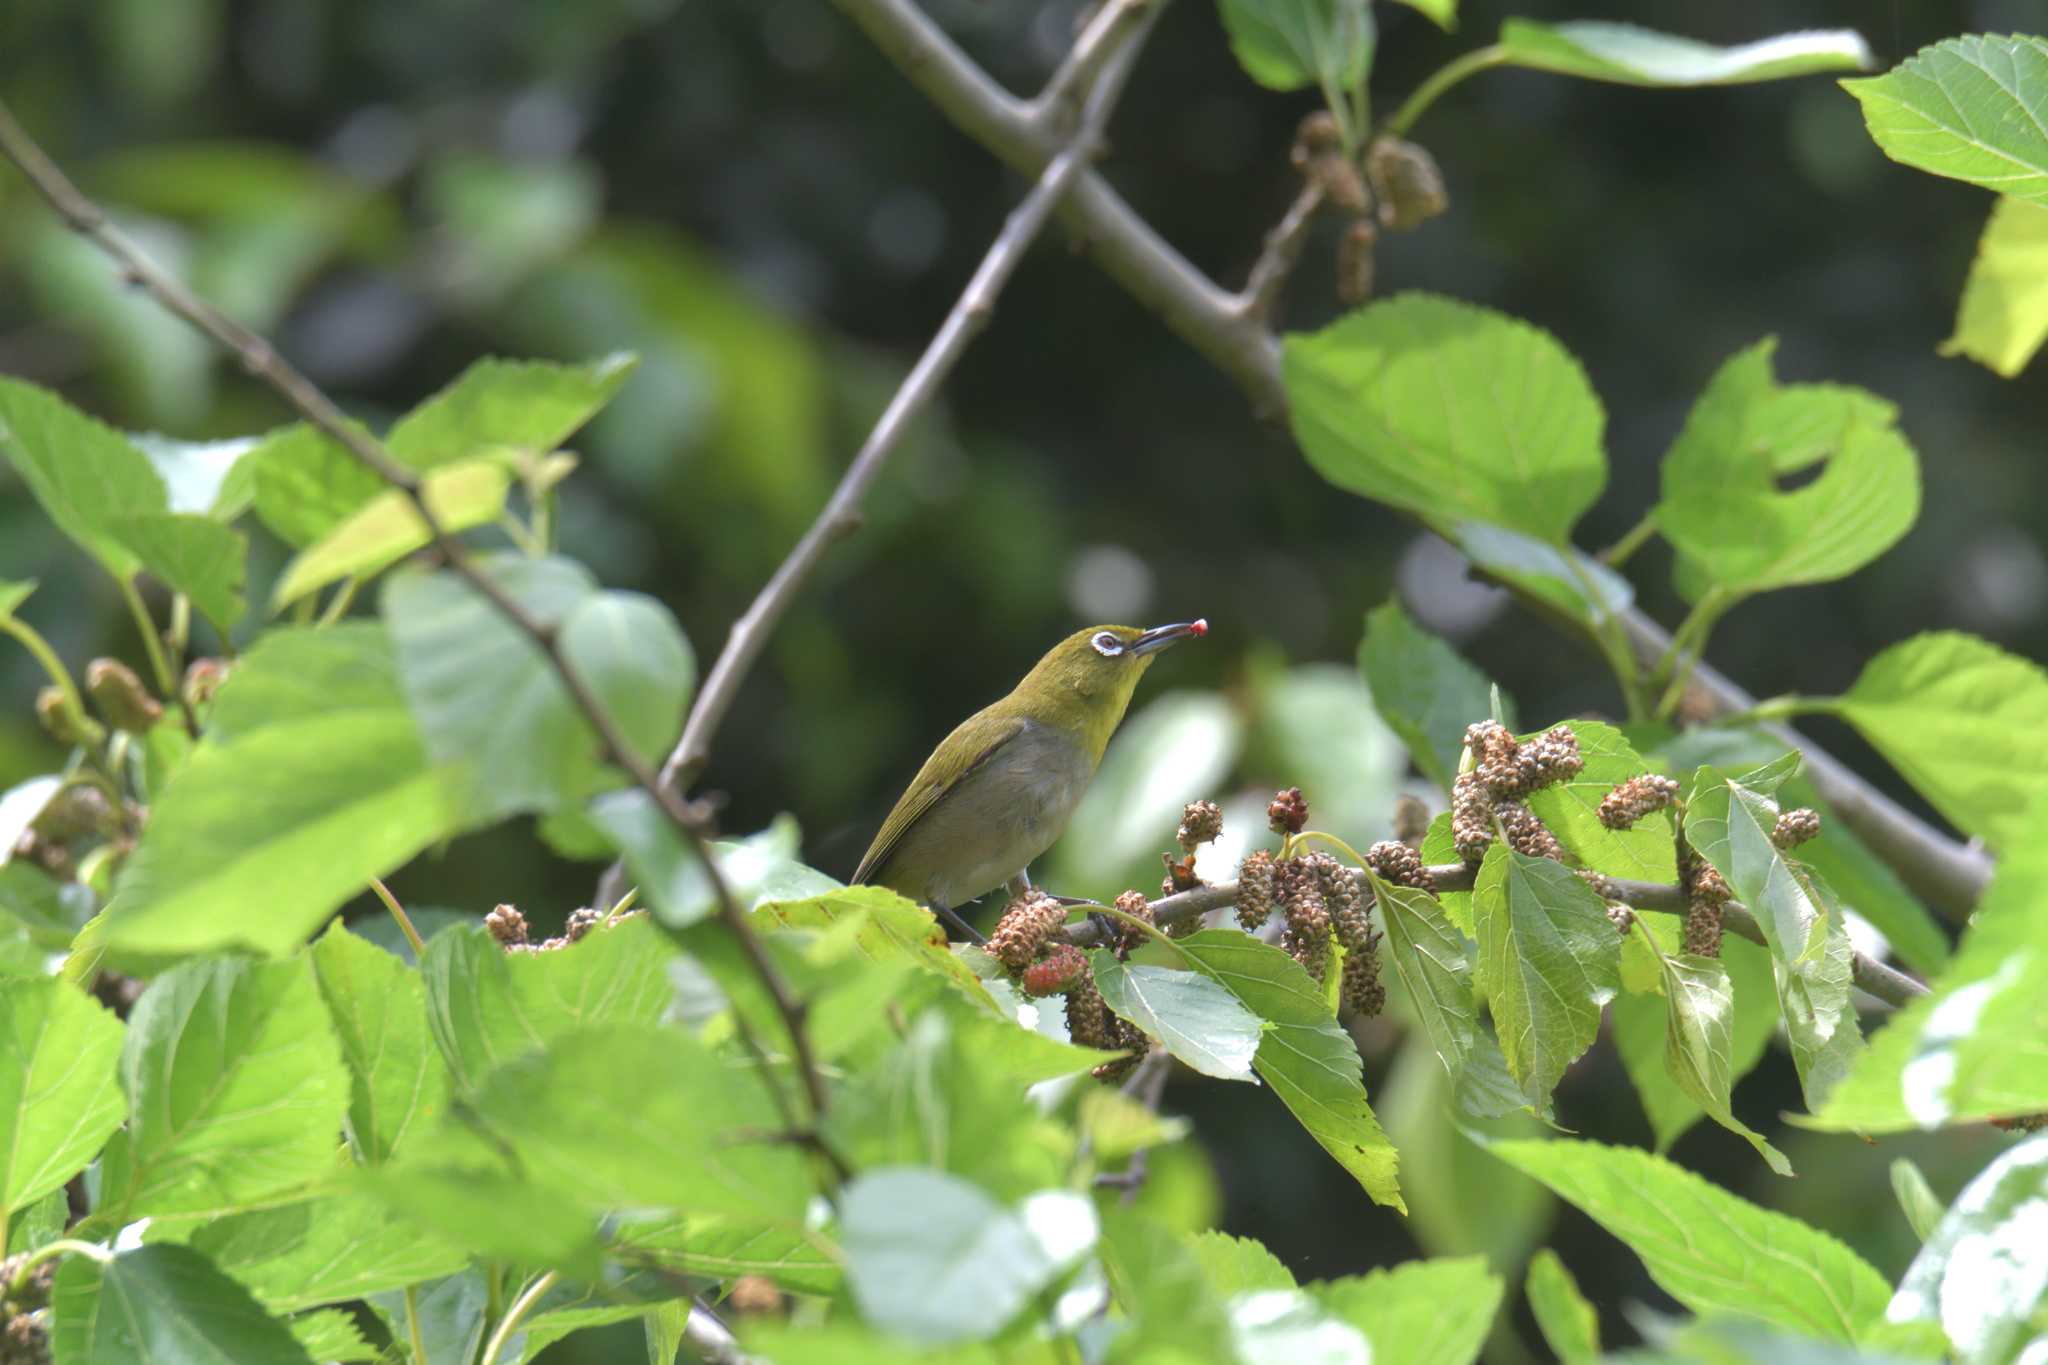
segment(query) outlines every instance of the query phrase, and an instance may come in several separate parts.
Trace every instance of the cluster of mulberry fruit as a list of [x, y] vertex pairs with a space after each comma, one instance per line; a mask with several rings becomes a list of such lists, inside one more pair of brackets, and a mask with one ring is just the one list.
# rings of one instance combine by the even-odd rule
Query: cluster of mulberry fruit
[[[568, 917], [562, 934], [536, 943], [530, 940], [528, 922], [516, 907], [508, 903], [498, 905], [484, 917], [485, 927], [490, 936], [508, 952], [523, 953], [561, 950], [608, 923], [605, 912], [587, 907], [576, 909]], [[620, 920], [643, 914], [638, 909], [617, 916]]]
[[1577, 776], [1585, 766], [1574, 732], [1562, 725], [1521, 743], [1499, 722], [1485, 721], [1468, 726], [1464, 742], [1475, 762], [1454, 780], [1451, 809], [1454, 844], [1461, 860], [1476, 867], [1493, 841], [1496, 817], [1511, 846], [1529, 856], [1559, 859], [1563, 853], [1554, 836], [1521, 801], [1534, 791]]
[[[1127, 1053], [1094, 1069], [1096, 1078], [1114, 1081], [1134, 1066], [1149, 1044], [1143, 1032], [1108, 1009], [1094, 980], [1086, 954], [1076, 946], [1056, 937], [1065, 923], [1066, 909], [1055, 898], [1034, 889], [1008, 903], [985, 947], [1032, 998], [1064, 995], [1069, 1037], [1078, 1045]], [[1141, 892], [1127, 892], [1117, 900], [1117, 909], [1151, 918]]]
[[1723, 933], [1722, 907], [1732, 898], [1732, 892], [1718, 871], [1681, 839], [1678, 848], [1678, 868], [1680, 883], [1686, 895], [1687, 907], [1684, 915], [1682, 949], [1685, 953], [1711, 957], [1719, 957]]
[[1623, 830], [1631, 828], [1647, 815], [1669, 808], [1677, 798], [1678, 784], [1673, 779], [1655, 774], [1643, 774], [1617, 785], [1602, 801], [1598, 809], [1598, 818], [1608, 829]]
[[15, 1283], [28, 1259], [28, 1252], [0, 1259], [0, 1365], [45, 1365], [50, 1360], [48, 1306], [58, 1262], [53, 1259], [43, 1261], [30, 1271], [16, 1292]]

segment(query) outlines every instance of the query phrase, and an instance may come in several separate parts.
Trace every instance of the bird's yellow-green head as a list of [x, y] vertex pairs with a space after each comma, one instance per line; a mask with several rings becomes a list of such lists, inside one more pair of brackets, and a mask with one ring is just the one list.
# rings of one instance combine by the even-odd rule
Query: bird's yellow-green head
[[1009, 698], [1017, 710], [1036, 721], [1073, 735], [1097, 763], [1125, 712], [1138, 683], [1157, 652], [1181, 640], [1205, 636], [1208, 628], [1205, 619], [1145, 629], [1103, 624], [1074, 633], [1050, 650], [1020, 682]]

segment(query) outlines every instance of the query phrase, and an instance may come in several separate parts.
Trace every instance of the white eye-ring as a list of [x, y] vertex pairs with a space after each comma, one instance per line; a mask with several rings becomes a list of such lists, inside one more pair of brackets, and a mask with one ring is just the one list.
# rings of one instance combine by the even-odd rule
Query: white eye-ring
[[1090, 642], [1097, 652], [1106, 657], [1116, 657], [1124, 653], [1125, 645], [1113, 632], [1104, 631], [1097, 633]]

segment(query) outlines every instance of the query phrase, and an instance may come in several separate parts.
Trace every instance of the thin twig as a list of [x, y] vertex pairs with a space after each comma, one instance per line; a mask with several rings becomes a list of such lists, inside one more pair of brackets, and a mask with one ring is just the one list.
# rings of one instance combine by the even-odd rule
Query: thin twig
[[395, 921], [414, 953], [416, 962], [424, 966], [425, 945], [415, 926], [402, 906], [381, 879], [372, 876], [369, 887]]
[[1249, 272], [1246, 284], [1239, 297], [1241, 314], [1264, 325], [1274, 314], [1285, 285], [1305, 246], [1314, 218], [1324, 203], [1325, 195], [1321, 182], [1311, 178], [1302, 188], [1283, 217], [1267, 235], [1260, 255]]
[[[1154, 1047], [1149, 1051], [1123, 1086], [1122, 1093], [1152, 1111], [1157, 1112], [1172, 1064], [1171, 1054], [1163, 1047]], [[1134, 1203], [1147, 1177], [1149, 1148], [1141, 1147], [1132, 1153], [1123, 1171], [1098, 1175], [1094, 1183], [1098, 1187], [1122, 1190], [1122, 1202], [1126, 1207]]]
[[1136, 22], [1155, 0], [1114, 0], [1098, 7], [1041, 92], [1028, 106], [1026, 116], [1041, 126], [1063, 134], [1079, 128], [1085, 114], [1085, 107], [1109, 58], [1119, 49], [1113, 38], [1126, 27]]
[[506, 1310], [496, 1325], [479, 1358], [479, 1365], [495, 1365], [510, 1339], [512, 1333], [536, 1303], [556, 1282], [559, 1276], [557, 1271], [550, 1270], [539, 1276], [526, 1287]]
[[804, 1008], [769, 957], [711, 855], [701, 824], [625, 741], [615, 721], [561, 651], [555, 629], [527, 612], [503, 587], [475, 566], [462, 542], [452, 536], [420, 495], [420, 475], [399, 462], [361, 425], [351, 422], [323, 392], [285, 360], [265, 339], [219, 311], [149, 259], [64, 175], [17, 122], [4, 104], [0, 104], [0, 154], [15, 164], [67, 224], [116, 262], [124, 278], [234, 355], [250, 373], [268, 384], [292, 407], [390, 485], [401, 491], [451, 568], [540, 649], [575, 704], [599, 736], [606, 757], [621, 768], [655, 801], [702, 863], [727, 929], [732, 932], [789, 1029], [799, 1071], [814, 1114], [822, 1114], [828, 1101], [824, 1081], [803, 1025]]
[[1088, 26], [1061, 73], [1096, 80], [1079, 125], [1039, 175], [1035, 186], [1013, 210], [954, 306], [882, 414], [819, 515], [731, 629], [726, 642], [698, 694], [681, 737], [660, 771], [663, 784], [677, 791], [687, 787], [709, 758], [712, 742], [743, 681], [781, 617], [831, 544], [858, 528], [862, 499], [913, 423], [926, 410], [970, 344], [988, 325], [996, 299], [1057, 205], [1097, 152], [1100, 135], [1122, 83], [1110, 64], [1134, 51], [1139, 19], [1156, 8], [1155, 0], [1115, 0]]
[[[1283, 419], [1286, 410], [1277, 339], [1260, 320], [1245, 316], [1240, 296], [1224, 291], [1171, 246], [1095, 172], [1083, 172], [1061, 209], [1064, 222], [1105, 273], [1241, 388], [1260, 417]], [[1006, 164], [1029, 169], [1043, 165], [1056, 151], [1026, 105], [1004, 91], [966, 55], [910, 0], [834, 0], [838, 5], [952, 122]], [[1924, 898], [1955, 920], [1965, 917], [1988, 881], [1991, 861], [1978, 851], [1944, 837], [1804, 739], [1796, 741], [1824, 798]], [[1651, 618], [1632, 606], [1621, 619], [1632, 639], [1654, 638], [1653, 659], [1667, 637]], [[1692, 680], [1695, 689], [1717, 685], [1747, 697], [1701, 665]], [[1473, 53], [1458, 62], [1460, 78], [1496, 60]], [[1427, 103], [1411, 96], [1409, 122]], [[1400, 132], [1406, 122], [1389, 121], [1388, 131]]]

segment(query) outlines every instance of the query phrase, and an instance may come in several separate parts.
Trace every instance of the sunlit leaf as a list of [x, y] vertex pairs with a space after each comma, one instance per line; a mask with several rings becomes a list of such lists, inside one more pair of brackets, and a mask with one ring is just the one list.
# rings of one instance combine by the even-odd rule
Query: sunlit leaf
[[2036, 36], [1971, 34], [1930, 45], [1881, 76], [1842, 82], [1859, 101], [1871, 136], [1890, 158], [1930, 173], [1975, 184], [2033, 203], [2048, 203], [2048, 129], [2044, 129], [2035, 93], [2048, 83], [2048, 41]]
[[1965, 355], [2009, 379], [2023, 370], [2048, 336], [2048, 204], [2003, 196], [1995, 200], [1964, 287], [1953, 334], [1938, 348], [1942, 355]]
[[[1612, 1001], [1610, 1019], [1617, 1048], [1655, 1134], [1657, 1151], [1664, 1152], [1706, 1112], [1679, 1082], [1668, 1065], [1671, 1007], [1664, 960], [1679, 953], [1675, 933], [1669, 942], [1659, 942], [1657, 923], [1676, 929], [1675, 917], [1637, 914], [1637, 931], [1624, 946], [1625, 967], [1631, 952], [1642, 957], [1657, 987], [1649, 994], [1625, 994]], [[1731, 936], [1723, 940], [1720, 961], [1734, 993], [1729, 1048], [1730, 1086], [1756, 1067], [1779, 1024], [1772, 962], [1765, 949]]]
[[[432, 536], [407, 493], [393, 489], [376, 495], [299, 553], [287, 567], [272, 591], [271, 605], [274, 611], [347, 576], [371, 576], [432, 541]], [[511, 477], [502, 460], [486, 458], [461, 462], [432, 471], [422, 480], [418, 492], [443, 532], [454, 533], [491, 522], [503, 511]]]
[[1425, 891], [1392, 885], [1374, 877], [1373, 884], [1387, 943], [1384, 957], [1402, 981], [1429, 1040], [1452, 1077], [1460, 1075], [1471, 1052], [1478, 1024], [1466, 938], [1450, 923], [1436, 897]]
[[1597, 1033], [1602, 1007], [1619, 990], [1619, 939], [1598, 894], [1562, 864], [1517, 853], [1497, 840], [1487, 853], [1475, 883], [1473, 906], [1479, 952], [1475, 982], [1488, 1000], [1508, 1066], [1529, 1104], [1541, 1108], [1571, 1062], [1587, 1050]]
[[26, 1208], [82, 1171], [126, 1116], [126, 1105], [115, 1075], [123, 1038], [122, 1022], [71, 982], [49, 977], [35, 980], [7, 979], [0, 988], [0, 1215]]
[[1477, 569], [1509, 586], [1555, 608], [1594, 631], [1627, 611], [1634, 601], [1634, 589], [1627, 579], [1601, 562], [1569, 545], [1561, 546], [1512, 529], [1468, 519], [1444, 532]]
[[362, 1160], [374, 1164], [390, 1158], [409, 1132], [434, 1125], [445, 1114], [450, 1092], [450, 1075], [428, 1027], [425, 992], [420, 973], [389, 953], [356, 936], [337, 921], [317, 942], [311, 954], [315, 976], [352, 1078], [348, 1129]]
[[207, 1222], [192, 1233], [188, 1244], [249, 1290], [265, 1308], [278, 1314], [356, 1299], [460, 1271], [469, 1261], [471, 1253], [456, 1242], [426, 1234], [363, 1192], [352, 1191]]
[[1816, 30], [1787, 33], [1745, 44], [1723, 47], [1622, 23], [1581, 21], [1547, 24], [1511, 18], [1503, 23], [1500, 39], [1507, 63], [1588, 79], [1651, 87], [1683, 87], [1748, 83], [1824, 72], [1867, 69], [1873, 61], [1864, 39], [1851, 30]]
[[1233, 1080], [1251, 1080], [1254, 1056], [1260, 1047], [1262, 1024], [1232, 993], [1204, 974], [1157, 966], [1123, 963], [1105, 949], [1089, 953], [1095, 982], [1109, 1008], [1160, 1041], [1175, 1058], [1204, 1075]]
[[1600, 804], [1614, 787], [1647, 771], [1648, 766], [1617, 728], [1602, 722], [1574, 720], [1563, 723], [1577, 738], [1584, 767], [1577, 775], [1541, 788], [1529, 796], [1526, 803], [1581, 865], [1614, 876], [1666, 882], [1675, 881], [1676, 873], [1670, 818], [1664, 811], [1647, 815], [1628, 830], [1609, 829], [1599, 818]]
[[163, 513], [168, 505], [163, 482], [144, 455], [124, 435], [75, 409], [48, 390], [14, 379], [0, 379], [0, 453], [15, 469], [50, 519], [116, 577], [127, 578], [139, 563], [115, 528], [119, 518]]
[[109, 530], [165, 588], [190, 598], [193, 606], [224, 635], [240, 620], [247, 606], [243, 594], [248, 547], [243, 534], [202, 513], [150, 513], [110, 518]]
[[1554, 1250], [1543, 1248], [1530, 1259], [1525, 1294], [1545, 1343], [1564, 1365], [1583, 1365], [1600, 1357], [1598, 1315], [1581, 1292], [1576, 1280]]
[[266, 1314], [249, 1293], [190, 1248], [158, 1244], [123, 1253], [103, 1263], [84, 1257], [68, 1257], [59, 1270], [52, 1297], [52, 1340], [57, 1358], [71, 1365], [310, 1365], [310, 1357], [284, 1324]]
[[1490, 1271], [1482, 1257], [1412, 1261], [1396, 1267], [1313, 1285], [1310, 1290], [1321, 1304], [1366, 1334], [1374, 1365], [1467, 1365], [1477, 1357], [1505, 1291], [1502, 1280]]
[[2044, 1334], [2037, 1310], [2048, 1300], [2048, 1239], [2041, 1235], [2041, 1219], [2048, 1210], [2048, 1136], [2038, 1136], [2000, 1155], [1963, 1189], [1906, 1272], [1886, 1314], [1892, 1321], [1937, 1321], [1953, 1346], [1958, 1360], [1968, 1365], [2024, 1359], [2040, 1351]]
[[1273, 90], [1288, 91], [1310, 86], [1344, 94], [1362, 82], [1370, 68], [1377, 34], [1368, 0], [1219, 0], [1220, 11], [1240, 64], [1256, 82]]

